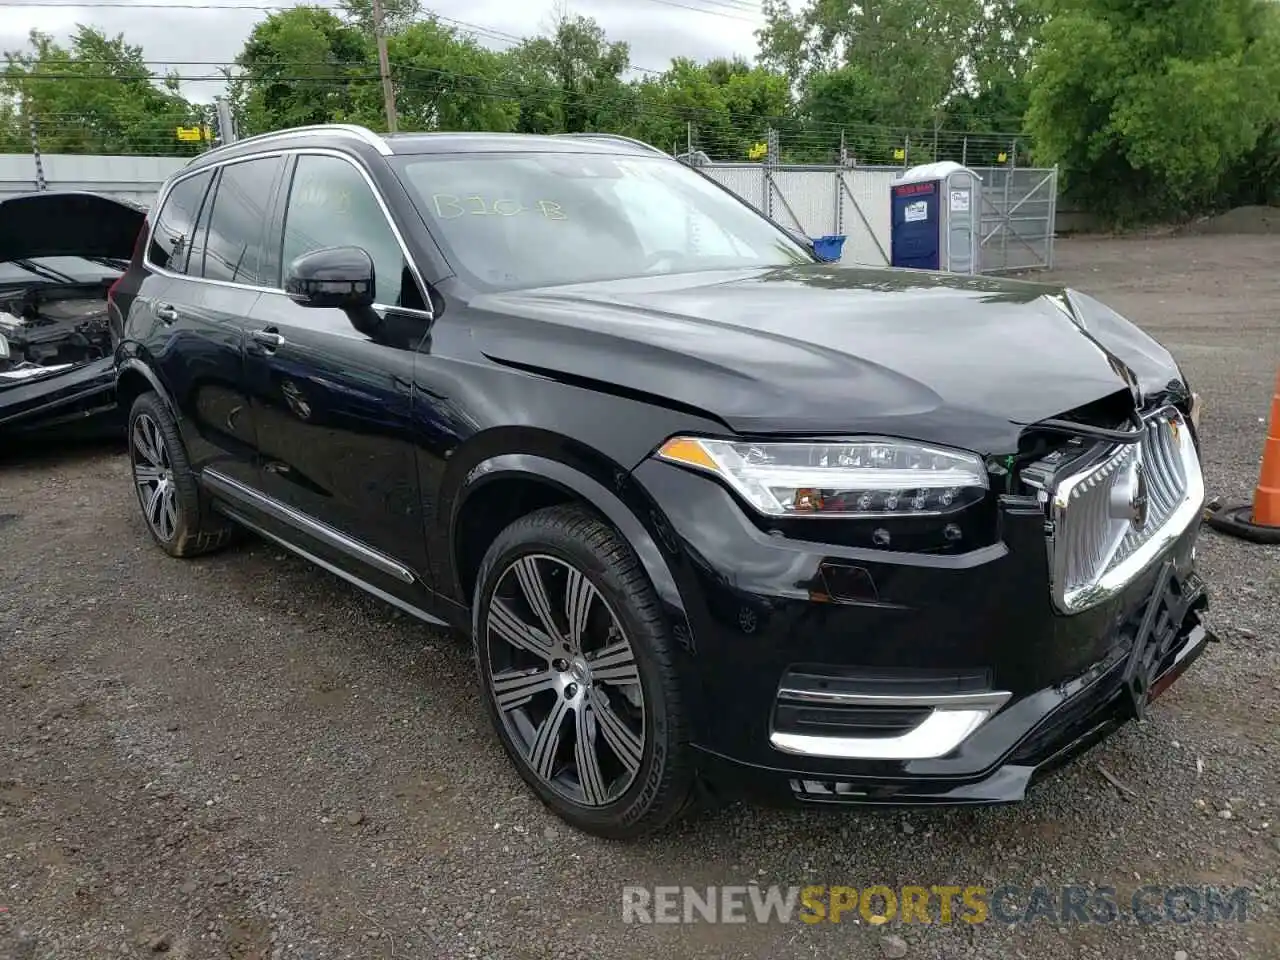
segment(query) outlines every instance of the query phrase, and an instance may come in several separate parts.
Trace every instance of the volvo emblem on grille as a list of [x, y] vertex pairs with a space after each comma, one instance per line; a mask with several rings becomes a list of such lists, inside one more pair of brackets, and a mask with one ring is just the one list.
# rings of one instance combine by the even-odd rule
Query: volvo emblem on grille
[[1136, 529], [1141, 530], [1145, 528], [1147, 522], [1149, 510], [1149, 499], [1148, 484], [1143, 465], [1139, 463], [1135, 464], [1129, 504], [1132, 523]]

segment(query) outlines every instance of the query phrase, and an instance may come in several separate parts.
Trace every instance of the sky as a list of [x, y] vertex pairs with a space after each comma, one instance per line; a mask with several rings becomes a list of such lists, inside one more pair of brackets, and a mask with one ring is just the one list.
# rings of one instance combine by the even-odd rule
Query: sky
[[[763, 23], [756, 0], [567, 0], [423, 0], [424, 10], [510, 35], [524, 36], [542, 32], [562, 7], [571, 14], [593, 17], [612, 39], [630, 43], [632, 65], [663, 70], [673, 57], [683, 56], [701, 60], [719, 56], [754, 57], [757, 47], [753, 32]], [[39, 29], [61, 40], [71, 35], [78, 23], [94, 26], [113, 36], [121, 32], [129, 43], [141, 46], [148, 61], [231, 61], [239, 52], [254, 23], [270, 15], [270, 10], [173, 9], [182, 3], [194, 7], [198, 0], [93, 0], [77, 5], [64, 0], [0, 0], [0, 52], [23, 48], [31, 29]], [[193, 100], [209, 101], [222, 90], [219, 82], [184, 83], [183, 94]], [[215, 6], [289, 6], [293, 0], [207, 0]], [[476, 40], [497, 50], [511, 47], [510, 42], [477, 33]], [[208, 67], [179, 67], [179, 72], [213, 73]], [[312, 0], [320, 5], [337, 7], [339, 0]]]

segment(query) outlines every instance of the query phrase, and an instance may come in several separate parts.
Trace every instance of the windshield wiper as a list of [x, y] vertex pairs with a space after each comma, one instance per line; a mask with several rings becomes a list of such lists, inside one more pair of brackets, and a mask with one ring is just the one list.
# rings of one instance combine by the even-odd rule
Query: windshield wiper
[[78, 281], [73, 277], [26, 259], [18, 259], [11, 262], [35, 275], [54, 282], [63, 283], [77, 283]]

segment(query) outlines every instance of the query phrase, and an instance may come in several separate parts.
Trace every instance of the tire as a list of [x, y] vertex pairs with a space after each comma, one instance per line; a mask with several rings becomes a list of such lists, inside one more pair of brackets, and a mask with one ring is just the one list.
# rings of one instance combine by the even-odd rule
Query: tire
[[191, 468], [174, 418], [156, 392], [146, 392], [137, 397], [129, 412], [127, 433], [133, 484], [148, 532], [159, 546], [173, 557], [193, 557], [219, 549], [231, 540], [235, 532], [234, 524], [214, 512], [207, 498], [201, 491]]
[[[473, 605], [473, 645], [484, 702], [502, 745], [525, 781], [552, 812], [579, 830], [605, 839], [630, 840], [658, 831], [686, 812], [694, 796], [693, 765], [675, 660], [675, 644], [660, 613], [658, 597], [630, 547], [608, 524], [581, 507], [556, 505], [518, 519], [499, 534], [481, 562]], [[530, 597], [542, 594], [541, 615]], [[534, 576], [542, 589], [528, 586]]]

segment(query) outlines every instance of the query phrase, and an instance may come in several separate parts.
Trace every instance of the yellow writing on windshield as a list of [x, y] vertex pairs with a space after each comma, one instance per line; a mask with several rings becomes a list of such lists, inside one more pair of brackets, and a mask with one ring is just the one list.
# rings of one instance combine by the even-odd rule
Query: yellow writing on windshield
[[466, 216], [493, 216], [510, 217], [525, 214], [539, 215], [548, 220], [563, 220], [568, 219], [559, 202], [548, 200], [537, 200], [529, 207], [514, 198], [487, 198], [480, 195], [462, 196], [447, 194], [433, 194], [433, 202], [438, 218], [445, 220], [455, 219]]
[[343, 214], [349, 212], [351, 204], [351, 192], [346, 186], [331, 190], [322, 180], [311, 178], [294, 187], [290, 205], [302, 207], [330, 207], [334, 213]]

